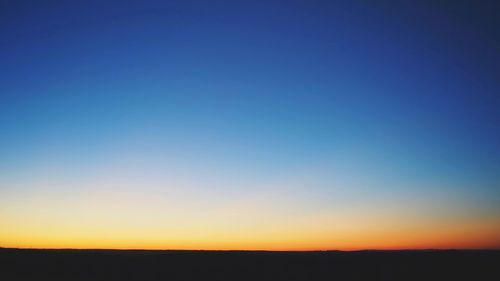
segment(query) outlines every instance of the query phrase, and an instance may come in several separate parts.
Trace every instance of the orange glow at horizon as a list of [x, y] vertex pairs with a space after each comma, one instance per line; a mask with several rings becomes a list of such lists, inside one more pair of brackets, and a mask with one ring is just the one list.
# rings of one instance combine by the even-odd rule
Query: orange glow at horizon
[[[0, 199], [0, 247], [39, 248], [173, 249], [201, 250], [334, 250], [462, 248], [466, 249], [491, 248], [500, 249], [500, 221], [493, 210], [460, 203], [461, 198], [446, 194], [449, 203], [437, 196], [432, 199], [422, 200], [415, 196], [413, 200], [397, 201], [391, 198], [371, 196], [364, 200], [356, 197], [349, 204], [341, 197], [312, 194], [296, 180], [279, 184], [263, 185], [250, 188], [245, 193], [215, 192], [210, 193], [196, 185], [191, 186], [181, 181], [147, 182], [148, 189], [145, 193], [140, 187], [146, 185], [144, 181], [135, 182], [116, 176], [82, 183], [71, 190], [65, 190], [63, 185], [41, 183], [35, 188], [25, 192], [4, 192], [5, 196]], [[165, 183], [169, 183], [169, 188], [161, 188]]]
[[125, 249], [143, 249], [160, 250], [164, 249], [205, 250], [336, 250], [389, 249], [500, 249], [500, 228], [498, 222], [489, 221], [439, 225], [433, 223], [416, 226], [392, 221], [380, 222], [376, 224], [363, 224], [354, 218], [352, 222], [341, 222], [328, 224], [322, 219], [315, 221], [297, 220], [295, 224], [286, 219], [281, 223], [277, 220], [246, 225], [242, 222], [238, 225], [195, 222], [186, 223], [181, 227], [170, 226], [154, 227], [121, 223], [105, 225], [88, 223], [84, 224], [76, 222], [67, 224], [38, 224], [19, 221], [10, 221], [0, 215], [0, 247], [27, 248]]

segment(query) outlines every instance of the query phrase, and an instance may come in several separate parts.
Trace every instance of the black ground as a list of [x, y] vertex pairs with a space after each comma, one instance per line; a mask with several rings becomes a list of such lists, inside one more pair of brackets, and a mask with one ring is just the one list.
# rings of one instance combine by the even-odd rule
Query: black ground
[[282, 280], [286, 281], [301, 280], [491, 280], [500, 281], [500, 251], [472, 251], [450, 250], [428, 251], [367, 251], [345, 252], [336, 251], [314, 252], [217, 251], [153, 251], [131, 250], [39, 250], [0, 249], [0, 280], [134, 280]]

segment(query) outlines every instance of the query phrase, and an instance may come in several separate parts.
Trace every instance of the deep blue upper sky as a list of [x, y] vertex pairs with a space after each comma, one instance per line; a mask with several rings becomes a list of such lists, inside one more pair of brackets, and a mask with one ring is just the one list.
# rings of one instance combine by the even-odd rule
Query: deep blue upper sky
[[0, 3], [0, 177], [5, 191], [19, 185], [33, 189], [42, 178], [77, 181], [93, 176], [112, 159], [125, 157], [134, 171], [140, 170], [155, 175], [164, 173], [173, 166], [187, 177], [213, 175], [225, 185], [224, 191], [245, 189], [245, 183], [280, 179], [301, 172], [314, 174], [315, 182], [310, 188], [329, 195], [331, 174], [341, 171], [349, 175], [347, 181], [363, 178], [367, 199], [374, 194], [394, 195], [396, 201], [404, 201], [421, 192], [422, 201], [437, 195], [441, 200], [459, 192], [473, 206], [498, 206], [500, 175], [500, 55], [499, 5], [497, 1], [63, 1], [12, 1]]

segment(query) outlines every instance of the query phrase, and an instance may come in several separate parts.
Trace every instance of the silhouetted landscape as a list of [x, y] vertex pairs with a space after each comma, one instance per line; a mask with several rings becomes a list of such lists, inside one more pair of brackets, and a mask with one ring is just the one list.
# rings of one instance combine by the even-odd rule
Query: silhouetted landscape
[[500, 0], [383, 0], [379, 1], [293, 0], [0, 0], [0, 197], [0, 281], [128, 281], [212, 281], [376, 280], [415, 281], [443, 280], [500, 281]]
[[170, 250], [61, 250], [9, 249], [0, 249], [1, 280], [500, 280], [500, 251], [488, 250], [454, 250], [378, 251], [374, 250], [345, 252], [339, 251], [287, 252], [259, 251], [192, 251]]

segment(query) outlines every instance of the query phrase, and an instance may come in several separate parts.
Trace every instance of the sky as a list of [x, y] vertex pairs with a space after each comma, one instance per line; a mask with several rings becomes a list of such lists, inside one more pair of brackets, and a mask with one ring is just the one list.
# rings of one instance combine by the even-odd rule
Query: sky
[[254, 249], [279, 250], [475, 248], [500, 248], [500, 19], [497, 1], [323, 1], [319, 0], [259, 1], [22, 1], [8, 0], [0, 2], [0, 247], [156, 249]]

